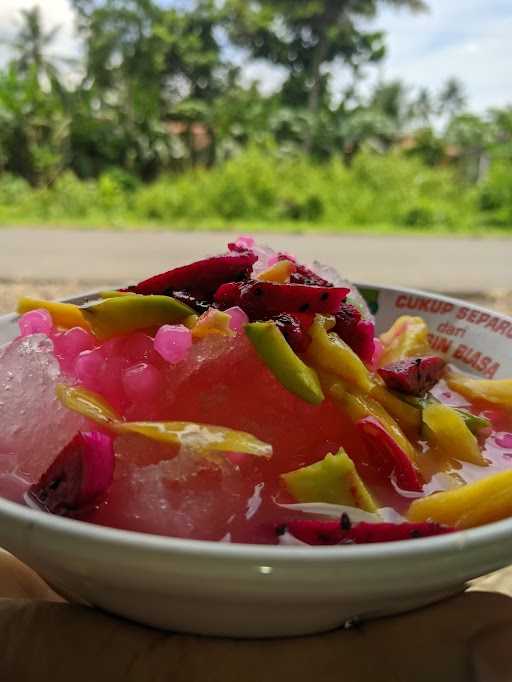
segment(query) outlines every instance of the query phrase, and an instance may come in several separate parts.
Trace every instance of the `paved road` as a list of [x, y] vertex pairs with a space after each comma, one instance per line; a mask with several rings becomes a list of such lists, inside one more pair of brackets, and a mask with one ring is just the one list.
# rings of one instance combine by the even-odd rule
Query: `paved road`
[[[263, 235], [262, 240], [277, 248], [290, 250], [305, 261], [315, 259], [334, 265], [353, 280], [403, 285], [465, 295], [495, 289], [512, 290], [512, 239], [462, 239], [420, 236], [337, 236], [315, 235]], [[137, 279], [193, 259], [199, 255], [219, 252], [233, 235], [221, 233], [68, 231], [0, 228], [0, 282], [24, 279], [59, 282], [72, 280], [86, 284], [123, 282]]]

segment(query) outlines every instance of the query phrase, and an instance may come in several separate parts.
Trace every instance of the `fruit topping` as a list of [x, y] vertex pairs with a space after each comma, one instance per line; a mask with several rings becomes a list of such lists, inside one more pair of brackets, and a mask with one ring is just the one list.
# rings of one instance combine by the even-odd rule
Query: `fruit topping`
[[277, 284], [270, 282], [253, 281], [243, 283], [227, 283], [219, 287], [215, 294], [215, 300], [222, 309], [237, 305], [241, 307], [249, 316], [253, 320], [266, 319], [285, 312], [290, 313], [320, 313], [329, 314], [337, 312], [347, 296], [349, 289], [341, 287], [325, 287], [294, 284]]
[[356, 427], [363, 439], [372, 458], [374, 466], [387, 476], [393, 476], [401, 489], [412, 491], [422, 491], [422, 484], [419, 473], [411, 459], [398, 443], [386, 430], [379, 420], [370, 416], [356, 421]]
[[48, 312], [54, 325], [64, 328], [81, 327], [89, 330], [89, 326], [82, 313], [80, 307], [73, 304], [53, 301], [49, 301], [27, 297], [23, 297], [18, 301], [17, 312], [22, 315], [31, 311], [36, 311], [44, 310]]
[[[309, 268], [301, 264], [295, 263], [295, 269], [290, 278], [290, 281], [297, 284], [310, 285], [326, 287], [332, 287], [333, 284], [319, 275]], [[278, 256], [279, 260], [287, 260], [289, 256], [283, 253]]]
[[327, 321], [321, 318], [314, 322], [309, 332], [311, 343], [307, 351], [307, 358], [314, 366], [337, 376], [366, 393], [372, 389], [373, 383], [367, 368], [356, 354], [336, 333], [326, 331]]
[[257, 261], [257, 256], [247, 251], [239, 253], [229, 253], [224, 255], [207, 258], [154, 276], [128, 288], [129, 291], [140, 294], [162, 294], [173, 295], [175, 291], [183, 291], [202, 295], [206, 298], [210, 297], [221, 284], [245, 279], [251, 274], [253, 264]]
[[74, 387], [63, 384], [58, 384], [56, 390], [57, 397], [62, 404], [70, 410], [76, 412], [98, 424], [109, 427], [121, 421], [121, 418], [103, 397], [82, 387]]
[[114, 434], [138, 434], [155, 441], [186, 446], [200, 452], [217, 451], [243, 453], [268, 458], [272, 456], [272, 446], [245, 432], [223, 427], [187, 421], [124, 421], [101, 396], [82, 388], [59, 385], [57, 389], [57, 397], [67, 408], [109, 428]]
[[172, 298], [167, 296], [147, 295], [149, 296], [127, 296], [108, 299], [82, 308], [82, 313], [90, 325], [95, 335], [101, 340], [143, 329], [179, 322], [194, 313], [192, 309]]
[[106, 494], [113, 480], [114, 462], [114, 454], [111, 437], [99, 432], [79, 432], [61, 452], [39, 481], [31, 486], [28, 492], [30, 499], [43, 509], [49, 512], [65, 516], [75, 516], [88, 510]]
[[214, 308], [210, 308], [207, 312], [203, 313], [192, 328], [191, 333], [194, 338], [203, 338], [203, 337], [211, 334], [224, 336], [233, 336], [234, 332], [231, 328], [231, 316]]
[[272, 446], [258, 439], [251, 434], [219, 426], [180, 421], [166, 422], [148, 422], [123, 422], [116, 425], [116, 433], [135, 433], [155, 441], [169, 444], [185, 446], [197, 452], [208, 452], [213, 451], [241, 453], [267, 458], [272, 457]]
[[422, 415], [423, 422], [426, 427], [424, 433], [428, 441], [443, 458], [463, 460], [481, 466], [486, 466], [486, 462], [480, 450], [476, 437], [470, 430], [461, 414], [452, 408], [441, 403], [432, 403], [425, 406]]
[[439, 492], [424, 498], [414, 500], [408, 510], [407, 517], [411, 522], [433, 521], [453, 526], [459, 529], [478, 526], [503, 519], [512, 515], [512, 470], [497, 473], [482, 479], [445, 492]]
[[423, 319], [419, 317], [405, 316], [400, 316], [393, 324], [389, 330], [380, 336], [380, 340], [383, 346], [382, 353], [380, 360], [380, 366], [384, 366], [388, 364], [405, 358], [431, 355], [432, 350], [428, 340], [428, 335], [429, 331], [427, 325]]
[[432, 389], [442, 376], [446, 363], [442, 358], [435, 356], [424, 356], [420, 357], [400, 360], [381, 367], [378, 372], [386, 384], [389, 389], [416, 396], [421, 396]]
[[360, 544], [406, 540], [445, 534], [451, 532], [453, 528], [430, 522], [414, 523], [392, 523], [380, 522], [376, 523], [360, 522], [352, 524], [348, 514], [343, 514], [340, 521], [304, 520], [293, 520], [278, 528], [279, 533], [287, 531], [298, 540], [310, 545]]
[[358, 356], [362, 359], [365, 364], [370, 365], [375, 353], [375, 327], [373, 321], [362, 319], [361, 313], [355, 306], [350, 303], [343, 303], [340, 310], [335, 316], [335, 325], [332, 331], [336, 332], [341, 339], [346, 342]]
[[382, 385], [375, 385], [370, 394], [372, 398], [379, 402], [382, 406], [397, 422], [402, 429], [413, 437], [418, 438], [420, 434], [422, 423], [422, 407], [413, 405], [404, 400], [392, 392]]
[[512, 411], [512, 379], [500, 379], [494, 380], [476, 379], [472, 377], [456, 373], [452, 373], [447, 378], [447, 382], [450, 388], [471, 400], [480, 400], [494, 404]]
[[265, 281], [277, 283], [284, 283], [289, 281], [292, 274], [296, 269], [296, 265], [292, 261], [285, 259], [286, 260], [281, 260], [272, 265], [258, 275], [257, 279], [261, 281]]
[[281, 384], [291, 392], [300, 397], [307, 402], [314, 404], [322, 403], [324, 396], [316, 372], [302, 361], [294, 352], [274, 322], [258, 322], [247, 324], [244, 331], [260, 357]]
[[207, 312], [212, 305], [212, 301], [204, 296], [204, 294], [195, 294], [191, 292], [183, 290], [176, 290], [172, 292], [172, 297], [178, 301], [192, 308], [196, 313], [201, 314]]
[[323, 460], [282, 475], [282, 479], [291, 495], [299, 502], [322, 502], [357, 507], [369, 512], [376, 512], [378, 508], [357, 472], [354, 463], [342, 448], [336, 455], [327, 454]]
[[294, 314], [288, 313], [284, 313], [271, 318], [292, 348], [297, 353], [305, 353], [311, 342], [311, 338], [307, 332], [313, 323], [314, 315], [305, 313], [298, 313]]

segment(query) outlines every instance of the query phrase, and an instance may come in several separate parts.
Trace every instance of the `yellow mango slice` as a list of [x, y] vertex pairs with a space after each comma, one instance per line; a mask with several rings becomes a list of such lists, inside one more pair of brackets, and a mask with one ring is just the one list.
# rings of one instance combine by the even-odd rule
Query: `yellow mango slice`
[[211, 309], [197, 319], [196, 324], [191, 328], [192, 336], [198, 339], [211, 335], [234, 336], [235, 334], [230, 328], [231, 317], [227, 314], [219, 310], [215, 310]]
[[432, 351], [428, 339], [429, 330], [424, 320], [420, 317], [406, 316], [400, 316], [393, 324], [389, 330], [380, 335], [380, 339], [383, 345], [384, 350], [379, 362], [381, 366], [409, 357], [415, 357], [425, 355], [431, 355]]
[[113, 427], [122, 419], [108, 403], [98, 394], [81, 387], [75, 387], [62, 384], [58, 384], [56, 388], [56, 393], [57, 397], [64, 406], [101, 425]]
[[192, 330], [197, 323], [200, 317], [196, 314], [191, 314], [182, 321], [182, 324], [188, 328], [188, 329]]
[[152, 440], [170, 444], [189, 445], [193, 448], [201, 451], [217, 451], [243, 453], [268, 458], [272, 457], [272, 446], [258, 439], [251, 434], [245, 432], [233, 430], [225, 427], [189, 422], [176, 421], [174, 422], [124, 422], [116, 426], [117, 433], [136, 433]]
[[450, 388], [464, 396], [470, 400], [482, 400], [497, 405], [506, 409], [512, 409], [512, 379], [504, 379], [492, 380], [476, 379], [466, 375], [452, 373], [447, 378], [447, 382]]
[[379, 420], [382, 425], [389, 434], [409, 457], [415, 464], [418, 460], [418, 454], [414, 446], [406, 436], [398, 424], [379, 402], [370, 397], [354, 391], [347, 390], [342, 396], [336, 386], [331, 393], [333, 398], [339, 400], [351, 419], [355, 422], [365, 417], [372, 416]]
[[75, 327], [80, 327], [89, 330], [91, 329], [83, 314], [79, 306], [73, 304], [28, 297], [22, 297], [18, 302], [17, 311], [20, 315], [33, 310], [43, 309], [49, 312], [55, 325], [59, 327], [67, 329]]
[[412, 522], [420, 522], [429, 520], [463, 529], [478, 526], [512, 516], [512, 470], [494, 474], [479, 481], [462, 486], [449, 491], [437, 493], [427, 497], [415, 500], [408, 509], [407, 518]]
[[324, 459], [313, 464], [282, 475], [281, 477], [292, 496], [299, 502], [322, 502], [357, 507], [369, 512], [377, 512], [377, 506], [358, 474], [354, 464], [342, 448], [336, 455], [327, 454]]
[[436, 448], [437, 452], [447, 459], [457, 459], [485, 467], [487, 464], [481, 452], [476, 438], [467, 426], [463, 417], [453, 409], [446, 405], [440, 403], [428, 404], [423, 410], [422, 418], [426, 427], [425, 434], [430, 444]]
[[395, 395], [382, 385], [376, 385], [371, 391], [370, 396], [380, 403], [397, 422], [404, 431], [418, 438], [421, 427], [421, 410], [409, 404]]
[[321, 318], [317, 318], [308, 332], [311, 338], [311, 342], [306, 354], [308, 361], [316, 367], [338, 377], [359, 389], [364, 393], [368, 393], [374, 385], [369, 372], [364, 364], [354, 351], [335, 333], [330, 333], [326, 330]]
[[212, 451], [237, 452], [268, 458], [272, 456], [272, 446], [260, 440], [251, 434], [219, 426], [180, 421], [172, 422], [125, 422], [101, 396], [87, 389], [59, 384], [56, 390], [57, 397], [67, 408], [117, 433], [135, 433], [150, 439], [168, 444], [189, 445], [197, 450], [207, 452]]
[[296, 269], [296, 265], [291, 261], [287, 260], [283, 260], [277, 262], [259, 274], [256, 279], [263, 281], [278, 283], [287, 283], [291, 275]]

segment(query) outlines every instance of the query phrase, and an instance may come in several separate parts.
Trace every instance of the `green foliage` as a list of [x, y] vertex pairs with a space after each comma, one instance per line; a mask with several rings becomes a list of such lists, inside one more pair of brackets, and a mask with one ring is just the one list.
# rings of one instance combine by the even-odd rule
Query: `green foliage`
[[[294, 224], [300, 229], [311, 224], [328, 229], [370, 228], [377, 225], [394, 225], [412, 229], [439, 228], [455, 230], [476, 227], [474, 193], [470, 190], [462, 191], [452, 170], [428, 168], [418, 159], [399, 154], [382, 155], [363, 149], [349, 169], [339, 157], [321, 165], [301, 154], [284, 154], [275, 147], [251, 148], [212, 169], [192, 169], [185, 173], [166, 176], [148, 185], [133, 183], [132, 178], [117, 171], [103, 174], [97, 181], [80, 181], [71, 173], [63, 174], [52, 187], [39, 190], [29, 190], [26, 184], [6, 175], [0, 184], [0, 219], [16, 218], [13, 208], [14, 203], [22, 214], [34, 216], [41, 221], [57, 222], [67, 220], [72, 223], [94, 221], [101, 223], [135, 222], [147, 224], [205, 226], [209, 224], [230, 226], [234, 223], [255, 222], [269, 225]], [[502, 210], [507, 201], [510, 211], [512, 190], [500, 188], [504, 178], [496, 171], [496, 177], [491, 174], [489, 187], [495, 192], [493, 210]], [[482, 211], [490, 211], [490, 204], [483, 201], [483, 188], [479, 198]]]
[[510, 228], [512, 224], [512, 175], [510, 163], [500, 160], [493, 164], [485, 181], [480, 187], [479, 196], [479, 207], [484, 213], [484, 220], [489, 224], [501, 227], [506, 227]]

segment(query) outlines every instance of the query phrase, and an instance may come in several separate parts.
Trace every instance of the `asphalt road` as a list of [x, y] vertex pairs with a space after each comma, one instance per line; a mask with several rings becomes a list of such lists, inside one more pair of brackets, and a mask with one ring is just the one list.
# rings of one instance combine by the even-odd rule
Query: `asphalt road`
[[[512, 290], [512, 239], [449, 238], [422, 236], [364, 236], [278, 235], [262, 235], [261, 240], [279, 249], [287, 249], [306, 261], [318, 260], [335, 266], [351, 280], [430, 289], [454, 294], [469, 295], [497, 289]], [[59, 283], [73, 281], [81, 284], [116, 283], [139, 279], [207, 254], [221, 252], [233, 235], [223, 233], [175, 232], [119, 232], [0, 228], [0, 283], [24, 280]]]

